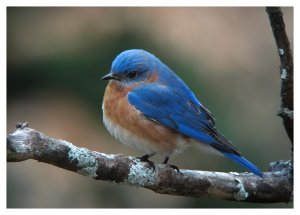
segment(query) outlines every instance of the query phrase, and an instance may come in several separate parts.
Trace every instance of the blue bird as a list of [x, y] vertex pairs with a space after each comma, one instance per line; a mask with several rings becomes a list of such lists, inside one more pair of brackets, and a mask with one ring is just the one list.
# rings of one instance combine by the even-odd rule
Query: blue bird
[[163, 163], [167, 164], [170, 156], [179, 153], [193, 142], [196, 142], [213, 149], [241, 165], [256, 175], [262, 177], [262, 172], [253, 164], [241, 155], [240, 151], [215, 128], [215, 122], [211, 113], [199, 101], [187, 85], [169, 68], [155, 56], [143, 50], [134, 49], [125, 51], [118, 55], [113, 62], [110, 73], [102, 77], [102, 80], [110, 80], [106, 88], [102, 105], [103, 113], [103, 122], [110, 133], [123, 144], [140, 150], [147, 154], [140, 158], [144, 161], [150, 161], [147, 159], [155, 154], [160, 154], [166, 157]]

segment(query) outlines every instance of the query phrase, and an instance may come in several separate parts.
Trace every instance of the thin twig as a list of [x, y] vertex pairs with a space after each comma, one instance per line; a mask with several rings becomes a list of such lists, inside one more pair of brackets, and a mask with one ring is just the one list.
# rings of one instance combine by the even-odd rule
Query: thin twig
[[284, 20], [283, 19], [283, 15], [281, 11], [280, 7], [267, 7], [266, 10], [268, 14], [273, 33], [277, 46], [281, 64], [280, 66], [281, 88], [281, 106], [278, 115], [282, 117], [284, 126], [293, 146], [293, 109], [294, 111], [293, 104], [293, 59], [289, 41], [286, 33]]

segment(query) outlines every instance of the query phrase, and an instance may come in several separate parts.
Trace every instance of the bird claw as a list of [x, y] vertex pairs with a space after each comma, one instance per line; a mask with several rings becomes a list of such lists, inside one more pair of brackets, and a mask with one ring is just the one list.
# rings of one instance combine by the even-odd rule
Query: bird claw
[[148, 160], [151, 156], [147, 154], [148, 155], [145, 155], [137, 158], [141, 161], [144, 162], [145, 162], [150, 166], [153, 171], [152, 172], [152, 173], [156, 170], [154, 162], [153, 162], [149, 160]]
[[170, 164], [163, 164], [168, 166], [168, 168], [171, 168], [177, 171], [177, 173], [183, 175], [183, 174], [179, 169], [177, 166]]
[[183, 175], [182, 172], [180, 172], [179, 168], [177, 166], [170, 164], [168, 164], [169, 157], [167, 157], [169, 156], [165, 157], [165, 159], [162, 164], [169, 166], [168, 167], [173, 169], [177, 171], [177, 173], [181, 174], [182, 175]]

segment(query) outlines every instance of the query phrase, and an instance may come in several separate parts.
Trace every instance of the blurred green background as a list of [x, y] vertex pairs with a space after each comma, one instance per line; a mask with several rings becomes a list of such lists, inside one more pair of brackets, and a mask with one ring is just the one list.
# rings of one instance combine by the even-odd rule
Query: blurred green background
[[[279, 58], [267, 15], [264, 8], [241, 8], [237, 7], [215, 8], [204, 7], [186, 8], [123, 8], [77, 7], [71, 8], [7, 7], [7, 133], [13, 132], [16, 123], [27, 121], [30, 126], [41, 131], [50, 136], [70, 141], [75, 145], [106, 153], [122, 154], [138, 156], [143, 154], [117, 143], [108, 133], [103, 126], [101, 104], [106, 83], [99, 79], [110, 70], [111, 63], [117, 54], [127, 49], [138, 48], [144, 49], [154, 54], [176, 72], [191, 88], [199, 99], [215, 115], [217, 128], [227, 137], [232, 140], [249, 160], [253, 162], [264, 171], [268, 170], [269, 162], [281, 159], [290, 159], [290, 143], [280, 119], [276, 114], [280, 106], [280, 91]], [[12, 208], [66, 208], [90, 207], [95, 208], [179, 208], [184, 207], [203, 208], [293, 207], [293, 203], [267, 204], [241, 203], [212, 199], [184, 197], [157, 194], [149, 190], [95, 180], [46, 164], [30, 160], [23, 163], [7, 163], [7, 207]], [[243, 168], [224, 158], [189, 148], [183, 153], [171, 159], [170, 163], [186, 169], [195, 169], [215, 171], [245, 171]], [[293, 8], [282, 8], [289, 38], [293, 48]], [[154, 162], [162, 162], [162, 157], [153, 157]]]

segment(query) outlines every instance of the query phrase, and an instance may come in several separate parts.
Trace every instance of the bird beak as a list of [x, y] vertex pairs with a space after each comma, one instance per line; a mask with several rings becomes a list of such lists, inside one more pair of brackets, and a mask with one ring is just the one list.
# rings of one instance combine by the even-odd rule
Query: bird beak
[[106, 75], [105, 75], [100, 79], [103, 80], [109, 80], [113, 79], [116, 80], [120, 80], [118, 78], [111, 73], [110, 73]]

